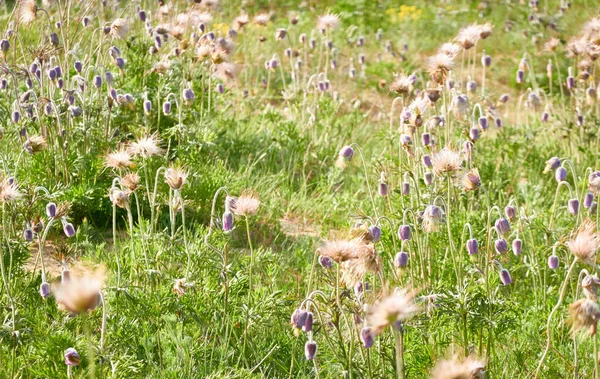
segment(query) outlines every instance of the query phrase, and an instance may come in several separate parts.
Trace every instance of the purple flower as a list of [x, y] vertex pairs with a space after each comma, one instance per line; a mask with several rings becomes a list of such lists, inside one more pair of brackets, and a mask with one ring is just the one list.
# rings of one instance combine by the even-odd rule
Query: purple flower
[[403, 182], [401, 188], [402, 195], [407, 196], [410, 194], [410, 186], [409, 182]]
[[4, 51], [4, 52], [9, 50], [10, 46], [10, 42], [6, 39], [2, 39], [0, 42], [0, 50]]
[[409, 256], [407, 252], [402, 251], [402, 252], [397, 253], [394, 258], [394, 265], [397, 267], [406, 267], [408, 263]]
[[571, 213], [573, 215], [577, 215], [579, 210], [579, 200], [577, 199], [572, 199], [568, 200], [568, 207], [569, 213]]
[[556, 181], [559, 183], [566, 180], [567, 175], [567, 169], [561, 166], [556, 169], [555, 176]]
[[500, 273], [500, 278], [503, 284], [504, 285], [508, 285], [512, 283], [512, 279], [509, 272], [505, 269], [502, 269]]
[[498, 253], [506, 253], [508, 250], [508, 246], [507, 241], [502, 238], [500, 238], [495, 241], [495, 248]]
[[590, 208], [592, 204], [594, 199], [594, 196], [591, 192], [587, 192], [584, 197], [584, 201], [583, 204], [585, 208]]
[[507, 219], [512, 220], [516, 217], [516, 208], [513, 206], [506, 206], [504, 210], [505, 215]]
[[521, 253], [522, 249], [522, 240], [518, 239], [514, 239], [512, 243], [512, 248], [514, 255], [518, 255]]
[[65, 360], [65, 364], [69, 366], [78, 366], [81, 360], [80, 356], [77, 351], [73, 348], [69, 348], [65, 351], [64, 356]]
[[398, 234], [399, 238], [403, 241], [407, 241], [411, 240], [411, 231], [410, 226], [405, 224], [406, 225], [402, 225], [399, 227]]
[[474, 255], [478, 253], [478, 244], [477, 240], [473, 238], [474, 239], [469, 239], [466, 243], [466, 247], [468, 252], [470, 255]]
[[223, 231], [228, 232], [229, 232], [233, 229], [233, 225], [234, 221], [233, 218], [233, 214], [229, 211], [225, 211], [222, 217], [222, 223]]
[[352, 147], [350, 146], [345, 146], [340, 150], [339, 155], [341, 157], [346, 161], [347, 161], [351, 160], [354, 154], [354, 151]]
[[382, 232], [379, 226], [375, 225], [374, 225], [369, 228], [369, 231], [372, 241], [377, 242], [379, 241], [381, 236]]
[[307, 360], [311, 360], [315, 357], [317, 350], [317, 345], [315, 341], [307, 341], [305, 345], [305, 356]]
[[25, 241], [29, 241], [28, 242], [33, 240], [34, 236], [33, 230], [29, 228], [26, 228], [23, 233]]
[[422, 156], [422, 162], [425, 167], [431, 167], [432, 165], [431, 159], [430, 155], [426, 154]]
[[50, 296], [50, 287], [49, 283], [45, 282], [43, 282], [40, 286], [39, 292], [42, 298], [46, 299], [47, 298]]
[[368, 349], [368, 348], [372, 347], [374, 343], [374, 339], [372, 334], [371, 332], [371, 328], [367, 327], [364, 327], [361, 331], [360, 335], [361, 343], [362, 341], [364, 347]]
[[507, 235], [510, 231], [511, 230], [510, 225], [508, 220], [504, 218], [500, 218], [496, 220], [495, 225], [496, 228], [501, 235]]
[[64, 232], [67, 237], [71, 237], [75, 235], [76, 232], [74, 226], [70, 223], [66, 222], [68, 223], [65, 223], [63, 228]]
[[55, 203], [51, 202], [47, 204], [46, 209], [46, 213], [49, 218], [53, 218], [56, 216], [57, 210], [57, 206]]
[[558, 256], [554, 255], [551, 255], [548, 259], [548, 266], [550, 269], [554, 269], [558, 268], [559, 264], [559, 260]]
[[313, 323], [314, 317], [312, 312], [308, 311], [307, 310], [305, 321], [303, 327], [302, 325], [302, 330], [306, 332], [311, 332], [313, 329]]
[[296, 309], [292, 315], [291, 321], [295, 328], [300, 329], [304, 326], [306, 322], [306, 318], [308, 317], [308, 312], [304, 310], [298, 309]]
[[165, 115], [169, 115], [171, 112], [171, 103], [169, 101], [165, 101], [163, 104], [162, 109], [163, 107], [163, 114]]
[[328, 269], [332, 267], [333, 262], [331, 259], [331, 258], [324, 256], [319, 256], [318, 260], [320, 265], [324, 268]]
[[519, 69], [516, 74], [516, 82], [519, 83], [523, 83], [524, 79], [524, 71]]

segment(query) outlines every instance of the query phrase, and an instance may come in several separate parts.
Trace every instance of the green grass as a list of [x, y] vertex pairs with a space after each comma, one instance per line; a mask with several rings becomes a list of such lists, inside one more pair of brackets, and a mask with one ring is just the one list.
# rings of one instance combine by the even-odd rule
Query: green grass
[[[597, 3], [575, 4], [560, 17], [558, 1], [542, 2], [538, 11], [541, 23], [528, 23], [529, 6], [513, 2], [492, 2], [483, 10], [478, 2], [316, 1], [259, 1], [247, 2], [221, 1], [206, 29], [223, 38], [237, 16], [247, 11], [251, 19], [234, 40], [235, 50], [223, 58], [237, 65], [237, 76], [228, 82], [213, 75], [214, 62], [196, 58], [190, 28], [182, 34], [189, 47], [176, 57], [172, 50], [186, 44], [170, 36], [155, 55], [148, 51], [154, 44], [137, 15], [134, 3], [103, 7], [97, 2], [60, 2], [37, 12], [36, 20], [9, 33], [10, 49], [4, 53], [1, 75], [10, 85], [0, 92], [1, 170], [4, 177], [14, 176], [21, 196], [17, 201], [3, 201], [1, 247], [4, 272], [0, 288], [0, 378], [67, 378], [64, 351], [73, 346], [81, 356], [81, 363], [69, 371], [73, 378], [332, 378], [336, 377], [375, 378], [397, 377], [394, 328], [386, 328], [369, 350], [358, 339], [362, 327], [371, 325], [371, 310], [396, 288], [414, 288], [421, 311], [404, 322], [404, 377], [426, 378], [439, 360], [470, 355], [485, 361], [488, 378], [533, 378], [546, 346], [546, 324], [565, 281], [565, 298], [551, 319], [552, 345], [537, 377], [594, 377], [594, 338], [584, 333], [571, 334], [567, 306], [584, 296], [576, 278], [584, 268], [594, 275], [594, 266], [579, 261], [567, 281], [565, 277], [574, 257], [566, 244], [586, 218], [598, 221], [598, 211], [591, 214], [582, 206], [590, 175], [598, 166], [599, 105], [586, 103], [585, 88], [595, 83], [596, 62], [588, 80], [578, 80], [576, 89], [562, 100], [555, 70], [551, 96], [545, 67], [551, 55], [543, 51], [543, 43], [553, 36], [566, 42], [578, 34]], [[390, 128], [391, 105], [395, 95], [388, 89], [394, 74], [416, 74], [415, 90], [428, 87], [427, 59], [468, 24], [493, 23], [493, 36], [477, 43], [474, 76], [479, 87], [476, 94], [469, 94], [469, 114], [463, 122], [442, 108], [442, 99], [422, 117], [444, 114], [447, 126], [429, 130], [437, 145], [425, 148], [421, 141], [422, 126], [412, 135], [414, 158], [399, 146], [401, 103], [397, 101]], [[76, 274], [79, 266], [106, 266], [107, 278], [102, 289], [107, 320], [102, 332], [103, 306], [72, 316], [60, 309], [54, 296], [44, 299], [38, 293], [43, 280], [39, 261], [34, 272], [40, 232], [32, 243], [24, 240], [23, 231], [35, 222], [49, 223], [44, 209], [49, 201], [71, 205], [66, 219], [76, 226], [77, 235], [67, 238], [58, 219], [47, 236], [44, 258], [47, 280], [55, 290], [60, 287], [61, 261]], [[349, 237], [356, 222], [380, 225], [383, 237], [374, 245], [382, 267], [359, 278], [371, 286], [358, 300], [352, 282], [338, 284], [336, 263], [328, 270], [316, 263], [322, 241]], [[426, 187], [421, 157], [447, 146], [461, 151], [471, 128], [471, 109], [479, 102], [492, 125], [475, 144], [472, 159], [448, 179], [442, 174]], [[163, 152], [122, 169], [105, 167], [106, 154], [156, 132]], [[232, 197], [252, 188], [261, 200], [257, 213], [246, 218], [236, 215], [232, 232], [220, 230], [226, 195], [221, 191], [212, 212], [214, 193], [224, 186]], [[86, 90], [76, 96], [75, 105], [84, 109], [82, 117], [71, 118], [64, 92], [48, 81], [47, 69], [61, 64], [65, 90], [74, 88], [74, 60], [83, 61]], [[495, 254], [493, 224], [509, 203], [518, 207], [507, 241], [523, 240], [522, 254]], [[130, 211], [114, 206], [108, 195], [114, 179], [129, 172], [140, 174], [140, 187], [130, 197]], [[173, 237], [169, 201], [179, 195], [164, 182], [166, 167], [183, 167], [190, 175], [179, 193], [184, 212], [176, 211]], [[99, 91], [92, 85], [93, 77], [108, 70], [115, 75], [114, 89], [134, 97], [133, 109], [109, 102], [106, 82]], [[442, 207], [447, 217], [436, 232], [425, 233], [419, 213], [432, 203]], [[574, 194], [561, 185], [557, 198], [554, 172], [543, 173], [546, 159], [558, 155], [569, 172], [567, 180]], [[289, 319], [303, 301], [316, 316], [312, 334], [294, 329]], [[168, 23], [188, 7], [188, 2], [177, 1], [170, 15], [160, 20], [156, 3], [141, 1], [154, 27]], [[326, 69], [331, 90], [322, 92], [308, 86], [325, 78], [325, 41], [331, 38], [338, 67]], [[125, 39], [102, 36], [102, 25], [125, 16], [132, 26]], [[318, 17], [327, 12], [339, 14], [342, 26], [322, 36], [314, 27]], [[23, 151], [22, 127], [30, 136], [45, 135], [48, 146], [33, 155]], [[536, 113], [523, 107], [518, 99], [530, 89], [543, 91], [542, 110]], [[482, 186], [469, 192], [460, 189], [460, 175], [468, 168], [478, 168]], [[363, 149], [364, 166], [358, 148], [344, 169], [335, 166], [340, 148], [355, 143]], [[563, 82], [574, 63], [562, 42], [556, 53]], [[534, 72], [526, 74], [526, 83], [516, 83], [515, 74], [524, 52]], [[41, 86], [27, 70], [36, 57], [46, 59]], [[492, 56], [492, 65], [486, 70], [486, 94], [481, 96], [481, 50]], [[17, 14], [9, 3], [0, 9], [0, 23], [7, 31]], [[479, 244], [479, 255], [466, 254], [467, 222]], [[408, 267], [395, 269], [392, 259], [402, 248], [410, 254]], [[400, 224], [410, 224], [413, 239], [402, 245], [396, 233]], [[107, 52], [117, 45], [127, 65], [119, 71]], [[315, 360], [306, 360], [303, 346], [311, 338], [319, 345]], [[51, 30], [59, 35], [59, 47], [41, 54]], [[376, 195], [381, 171], [390, 187], [388, 198]], [[572, 196], [581, 202], [579, 216], [569, 215], [566, 203]], [[194, 102], [184, 106], [181, 94], [188, 82], [195, 94]], [[255, 14], [273, 12], [266, 27], [252, 24]], [[318, 41], [315, 50], [299, 44], [301, 32]], [[499, 276], [499, 265], [509, 270], [513, 284], [503, 285]], [[558, 269], [548, 269], [547, 260], [554, 250], [561, 260]], [[164, 75], [151, 70], [161, 59], [172, 64]], [[35, 81], [29, 101], [17, 101], [27, 90], [26, 77]], [[549, 123], [540, 122], [541, 111], [551, 102], [553, 110]], [[60, 117], [44, 115], [46, 101], [53, 101]], [[175, 280], [186, 278], [185, 295], [174, 293]], [[263, 63], [276, 55], [279, 67], [269, 72]], [[493, 127], [493, 106], [503, 120], [503, 128]], [[276, 42], [275, 29], [286, 28], [289, 38]], [[462, 71], [460, 54], [452, 74], [458, 83]], [[168, 116], [160, 111], [167, 96], [174, 108]], [[11, 122], [11, 112], [20, 109], [24, 115], [18, 123]], [[411, 183], [410, 195], [400, 193], [405, 179]], [[576, 124], [576, 106], [584, 116], [583, 127]], [[290, 61], [283, 51], [289, 47], [299, 54]], [[503, 92], [512, 97], [504, 106], [497, 102]], [[90, 26], [80, 26], [83, 15], [92, 16]], [[299, 57], [304, 62], [300, 72], [291, 69]], [[144, 113], [143, 100], [152, 101], [152, 111]], [[40, 117], [25, 116], [29, 104]], [[351, 64], [357, 69], [357, 79], [348, 77]], [[358, 61], [361, 52], [367, 58], [364, 71]], [[356, 46], [358, 36], [365, 36], [365, 47]], [[157, 183], [154, 213], [150, 197]], [[391, 42], [393, 54], [385, 51], [386, 40]], [[412, 90], [405, 105], [419, 95]], [[448, 105], [454, 92], [446, 91]], [[249, 248], [246, 220], [253, 249]]]

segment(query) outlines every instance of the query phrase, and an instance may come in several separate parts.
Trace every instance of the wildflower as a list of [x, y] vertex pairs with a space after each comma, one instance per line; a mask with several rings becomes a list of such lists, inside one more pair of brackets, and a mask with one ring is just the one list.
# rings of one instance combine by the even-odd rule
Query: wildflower
[[160, 141], [157, 136], [157, 134], [152, 135], [140, 138], [135, 142], [130, 143], [127, 150], [130, 154], [140, 156], [143, 158], [148, 158], [161, 153], [162, 149], [158, 145]]
[[558, 167], [555, 172], [555, 180], [559, 183], [565, 181], [565, 180], [567, 176], [567, 172], [566, 168], [561, 166], [562, 167]]
[[600, 319], [600, 308], [595, 300], [585, 299], [581, 299], [569, 305], [569, 321], [572, 326], [572, 333], [576, 333], [583, 329], [589, 329], [589, 332], [592, 336], [596, 334], [598, 320]]
[[463, 120], [468, 112], [468, 99], [466, 95], [458, 95], [453, 98], [451, 105], [451, 107], [454, 117], [458, 120]]
[[595, 275], [591, 275], [587, 274], [583, 279], [581, 283], [586, 298], [596, 301], [598, 300], [598, 289], [600, 286], [600, 279]]
[[110, 26], [110, 34], [113, 39], [125, 39], [128, 33], [130, 28], [129, 24], [127, 20], [123, 18], [118, 18], [114, 20]]
[[180, 190], [186, 182], [189, 173], [180, 168], [170, 168], [165, 171], [164, 177], [165, 175], [165, 180], [170, 187], [174, 190]]
[[271, 17], [270, 16], [269, 14], [263, 13], [254, 17], [254, 23], [258, 25], [265, 26], [266, 26]]
[[460, 54], [461, 50], [462, 49], [460, 45], [456, 43], [448, 42], [449, 43], [445, 43], [439, 48], [438, 53], [443, 54], [445, 54], [452, 58], [454, 58]]
[[32, 136], [27, 139], [23, 145], [24, 149], [30, 154], [34, 154], [42, 151], [46, 149], [47, 147], [47, 143], [45, 138], [41, 136], [37, 135], [36, 136]]
[[515, 256], [521, 255], [520, 254], [522, 250], [522, 240], [517, 238], [518, 239], [514, 239], [512, 243], [512, 250]]
[[590, 208], [593, 202], [594, 198], [594, 194], [590, 192], [587, 192], [584, 197], [584, 201], [583, 202], [584, 208]]
[[46, 213], [49, 218], [53, 218], [56, 216], [57, 212], [57, 207], [55, 203], [53, 202], [51, 202], [47, 204], [46, 209]]
[[222, 227], [224, 232], [229, 232], [233, 229], [233, 225], [234, 221], [233, 218], [233, 214], [228, 210], [227, 210], [223, 213], [222, 220]]
[[397, 267], [406, 267], [408, 263], [409, 257], [408, 253], [403, 251], [397, 253], [394, 258], [394, 265]]
[[368, 349], [368, 348], [372, 347], [374, 343], [374, 339], [372, 334], [371, 332], [371, 328], [367, 327], [365, 327], [361, 330], [360, 335], [360, 339], [363, 344], [364, 347]]
[[374, 242], [378, 242], [381, 236], [381, 232], [382, 234], [380, 227], [376, 225], [374, 225], [368, 228], [370, 240]]
[[60, 309], [75, 315], [88, 311], [92, 311], [100, 304], [101, 298], [101, 290], [105, 280], [105, 271], [103, 267], [97, 267], [94, 271], [84, 272], [77, 276], [71, 276], [70, 280], [60, 284], [54, 289], [54, 295]]
[[391, 90], [400, 94], [405, 94], [409, 93], [412, 89], [414, 84], [414, 80], [413, 76], [401, 75], [395, 75], [393, 80], [390, 86], [390, 90]]
[[131, 159], [131, 154], [125, 149], [121, 149], [112, 153], [108, 153], [105, 159], [105, 163], [106, 167], [115, 169], [132, 168], [134, 164]]
[[467, 50], [474, 46], [478, 41], [481, 37], [481, 30], [480, 26], [476, 25], [471, 25], [460, 30], [455, 40], [461, 45], [463, 49]]
[[136, 190], [139, 186], [140, 178], [138, 174], [136, 173], [129, 173], [120, 179], [120, 184], [130, 192], [135, 192]]
[[495, 221], [495, 227], [497, 231], [501, 234], [505, 236], [510, 232], [510, 224], [507, 219], [503, 218], [500, 218]]
[[568, 202], [568, 211], [573, 215], [577, 215], [579, 210], [579, 200], [577, 199], [569, 199]]
[[64, 356], [65, 360], [65, 364], [69, 366], [75, 366], [79, 365], [81, 360], [80, 356], [77, 351], [73, 348], [69, 348], [65, 351]]
[[439, 53], [429, 58], [427, 62], [427, 67], [430, 74], [435, 82], [439, 84], [444, 84], [445, 81], [448, 74], [452, 69], [454, 65], [454, 59], [446, 54], [442, 53]]
[[[543, 172], [544, 173], [546, 173], [550, 171], [555, 170], [560, 166], [560, 159], [557, 157], [552, 157], [545, 162], [545, 168]], [[600, 177], [600, 172], [599, 175]]]
[[508, 270], [504, 269], [503, 268], [500, 272], [500, 278], [503, 285], [508, 285], [512, 283], [512, 279]]
[[323, 31], [328, 30], [332, 30], [337, 29], [340, 25], [341, 24], [339, 16], [335, 14], [328, 13], [319, 17], [317, 23], [317, 27], [318, 29]]
[[402, 225], [399, 227], [398, 234], [399, 238], [403, 241], [409, 241], [411, 238], [411, 230], [409, 225]]
[[596, 261], [596, 254], [600, 246], [600, 235], [596, 230], [596, 224], [588, 220], [579, 227], [574, 238], [567, 242], [567, 246], [573, 255], [585, 263], [594, 266]]
[[472, 239], [467, 240], [466, 245], [467, 250], [470, 255], [474, 255], [478, 253], [478, 243], [476, 239], [472, 238]]
[[314, 316], [312, 312], [308, 311], [306, 312], [306, 316], [304, 324], [302, 326], [302, 330], [305, 332], [311, 332], [313, 328]]
[[32, 23], [36, 19], [38, 8], [36, 2], [33, 0], [20, 0], [17, 6], [17, 19], [19, 24], [28, 25]]
[[445, 173], [452, 173], [460, 169], [462, 165], [462, 159], [459, 153], [452, 150], [448, 148], [445, 148], [434, 154], [431, 159], [434, 173], [439, 176]]
[[246, 14], [242, 14], [234, 19], [233, 24], [234, 29], [239, 31], [240, 30], [247, 24], [249, 23], [249, 16]]
[[296, 309], [293, 313], [291, 317], [291, 322], [294, 328], [300, 329], [304, 327], [306, 320], [308, 316], [308, 312], [304, 310], [300, 309]]
[[125, 208], [129, 206], [129, 193], [128, 193], [117, 188], [112, 188], [109, 194], [109, 197], [112, 204], [117, 206], [121, 208]]
[[506, 240], [502, 238], [498, 238], [494, 243], [496, 251], [500, 254], [506, 253], [508, 250], [508, 244]]
[[462, 178], [462, 186], [465, 191], [471, 191], [476, 189], [479, 188], [480, 184], [481, 184], [481, 180], [477, 169], [472, 169], [464, 174]]
[[485, 362], [477, 360], [471, 357], [467, 357], [464, 361], [458, 361], [455, 357], [451, 360], [442, 360], [437, 363], [432, 372], [432, 379], [485, 379], [486, 376], [485, 371]]
[[69, 222], [65, 222], [63, 226], [63, 230], [66, 236], [69, 238], [75, 235], [76, 233], [74, 226], [70, 223]]
[[256, 214], [257, 211], [260, 205], [260, 201], [256, 192], [249, 190], [244, 190], [240, 196], [235, 200], [235, 205], [231, 209], [236, 215], [241, 216], [250, 216]]
[[590, 192], [594, 195], [600, 195], [600, 171], [595, 171], [590, 174], [588, 178], [588, 188]]
[[45, 299], [49, 297], [50, 295], [50, 287], [49, 283], [45, 282], [43, 282], [40, 286], [39, 292], [40, 292], [41, 297]]
[[480, 38], [482, 39], [486, 39], [490, 36], [491, 36], [493, 29], [493, 25], [489, 24], [491, 23], [487, 23], [479, 26]]
[[315, 341], [307, 341], [305, 345], [305, 356], [307, 360], [311, 360], [315, 357], [317, 350], [317, 345]]
[[4, 203], [14, 201], [21, 197], [22, 195], [18, 189], [16, 182], [12, 181], [11, 183], [10, 179], [4, 179], [0, 184], [0, 201]]
[[29, 242], [33, 241], [34, 235], [34, 233], [32, 229], [28, 228], [26, 228], [23, 233], [24, 239]]
[[336, 165], [341, 168], [344, 168], [347, 162], [351, 160], [354, 154], [354, 149], [350, 146], [343, 146], [338, 155], [338, 159]]
[[319, 255], [318, 261], [320, 265], [324, 268], [328, 269], [332, 267], [333, 262], [331, 258], [325, 256]]
[[385, 328], [399, 321], [403, 321], [409, 318], [419, 311], [419, 309], [414, 302], [415, 291], [397, 290], [395, 294], [384, 299], [373, 307], [372, 311], [369, 317], [369, 322], [371, 326], [371, 331], [375, 337], [376, 336], [382, 333]]
[[441, 208], [435, 205], [428, 205], [424, 211], [422, 217], [422, 225], [424, 230], [429, 233], [434, 232], [438, 230], [440, 224], [444, 222], [444, 213]]

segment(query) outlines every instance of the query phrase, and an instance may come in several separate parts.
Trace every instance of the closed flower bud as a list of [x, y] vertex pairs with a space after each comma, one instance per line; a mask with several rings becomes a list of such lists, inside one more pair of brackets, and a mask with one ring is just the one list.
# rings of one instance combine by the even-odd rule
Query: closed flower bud
[[97, 75], [96, 75], [93, 80], [94, 85], [96, 88], [100, 88], [102, 85], [102, 81], [103, 83], [101, 76]]
[[42, 298], [46, 299], [47, 298], [50, 296], [50, 287], [49, 283], [45, 282], [40, 285], [40, 287], [39, 292]]
[[550, 269], [554, 269], [558, 268], [559, 264], [559, 257], [553, 254], [548, 259], [548, 266]]
[[408, 253], [403, 251], [397, 253], [394, 258], [394, 263], [395, 267], [406, 267], [408, 263], [409, 257]]
[[500, 273], [500, 278], [503, 284], [504, 285], [508, 285], [512, 283], [512, 279], [509, 272], [505, 269], [502, 269]]
[[524, 79], [524, 71], [519, 69], [516, 74], [516, 82], [519, 83], [523, 83]]
[[339, 155], [339, 157], [343, 158], [346, 162], [347, 161], [351, 160], [354, 154], [354, 150], [349, 146], [345, 146], [340, 150]]
[[476, 239], [472, 238], [472, 239], [467, 240], [466, 245], [467, 250], [469, 254], [470, 255], [474, 255], [478, 253], [478, 243]]
[[431, 143], [431, 135], [428, 133], [423, 133], [421, 137], [422, 137], [422, 142], [424, 146], [429, 146]]
[[594, 197], [593, 193], [589, 192], [587, 192], [584, 197], [584, 201], [583, 204], [585, 208], [590, 208], [593, 202], [594, 198]]
[[508, 245], [505, 239], [500, 238], [495, 241], [495, 248], [498, 253], [506, 253], [508, 250]]
[[0, 89], [6, 89], [8, 86], [8, 82], [6, 78], [2, 78], [0, 81]]
[[234, 222], [232, 213], [228, 211], [225, 211], [222, 218], [222, 223], [223, 231], [228, 232], [230, 232], [233, 228], [233, 224]]
[[216, 87], [216, 91], [220, 93], [221, 94], [225, 93], [224, 92], [224, 87], [222, 83], [218, 83]]
[[57, 34], [53, 32], [49, 36], [49, 40], [52, 45], [57, 46], [59, 43], [59, 38]]
[[410, 186], [409, 182], [403, 182], [401, 188], [402, 195], [407, 196], [410, 194]]
[[0, 50], [2, 50], [4, 52], [8, 51], [10, 48], [10, 42], [6, 39], [2, 39], [0, 42]]
[[302, 325], [302, 330], [306, 332], [311, 332], [313, 329], [313, 325], [314, 317], [312, 312], [308, 312], [306, 313], [306, 317], [303, 327]]
[[57, 210], [57, 206], [55, 203], [51, 202], [47, 204], [46, 209], [46, 213], [49, 218], [53, 218], [56, 216]]
[[125, 65], [125, 62], [123, 58], [121, 57], [117, 57], [115, 61], [115, 65], [120, 69], [123, 69]]
[[510, 225], [507, 219], [503, 218], [496, 219], [495, 226], [499, 233], [503, 235], [507, 235], [510, 231], [511, 230]]
[[34, 62], [30, 65], [29, 70], [29, 71], [31, 74], [35, 74], [38, 70], [38, 66], [39, 67], [37, 63], [35, 62]]
[[478, 123], [480, 127], [484, 130], [486, 130], [488, 126], [488, 121], [487, 117], [481, 117], [478, 119]]
[[522, 250], [522, 240], [518, 239], [514, 239], [512, 243], [512, 250], [514, 255], [520, 255]]
[[543, 122], [547, 122], [549, 119], [549, 113], [545, 111], [542, 113], [541, 120]]
[[378, 194], [381, 196], [387, 196], [388, 194], [388, 187], [387, 183], [383, 182], [380, 182], [378, 188]]
[[506, 103], [509, 99], [509, 95], [507, 94], [503, 94], [499, 99], [500, 102], [502, 103]]
[[165, 115], [169, 115], [171, 112], [171, 103], [169, 101], [165, 101], [162, 107], [164, 116]]
[[114, 78], [113, 74], [109, 71], [106, 71], [104, 77], [108, 85], [112, 85], [114, 82]]
[[140, 10], [138, 13], [138, 18], [139, 16], [140, 21], [145, 22], [147, 18], [147, 15], [145, 11], [144, 10]]
[[426, 172], [424, 175], [424, 184], [428, 186], [432, 184], [433, 180], [433, 173], [431, 172]]
[[579, 210], [579, 200], [577, 199], [572, 199], [568, 200], [568, 207], [569, 213], [571, 213], [573, 215], [577, 215]]
[[470, 134], [469, 132], [470, 137], [473, 141], [477, 141], [479, 138], [479, 129], [476, 127], [474, 127], [470, 129]]
[[305, 345], [305, 356], [307, 360], [313, 360], [316, 354], [317, 350], [317, 345], [315, 341], [307, 341]]
[[20, 121], [21, 117], [21, 115], [19, 111], [13, 111], [12, 114], [11, 118], [14, 123], [18, 123]]
[[62, 70], [60, 66], [55, 66], [54, 69], [57, 78], [62, 76]]
[[367, 327], [364, 327], [361, 331], [360, 335], [361, 343], [362, 341], [364, 347], [368, 349], [369, 348], [373, 346], [374, 342], [374, 338], [371, 332], [371, 328]]
[[484, 54], [483, 53], [482, 60], [482, 65], [486, 67], [489, 67], [491, 64], [492, 60], [490, 55]]
[[567, 172], [566, 168], [562, 167], [558, 167], [556, 170], [555, 174], [555, 178], [558, 183], [565, 181], [565, 180], [567, 176]]
[[515, 219], [516, 215], [516, 209], [514, 206], [510, 206], [510, 205], [505, 207], [504, 212], [507, 219], [511, 220], [511, 221]]
[[70, 223], [67, 222], [63, 227], [64, 232], [67, 237], [71, 237], [75, 235], [76, 232], [74, 226]]
[[74, 68], [77, 73], [81, 73], [83, 66], [82, 62], [80, 61], [75, 61], [74, 64]]
[[398, 234], [399, 238], [403, 241], [407, 241], [411, 240], [411, 230], [409, 225], [402, 225], [399, 227]]
[[471, 80], [467, 82], [467, 87], [466, 85], [467, 91], [472, 93], [476, 91], [477, 87], [477, 85], [475, 81]]
[[430, 155], [426, 154], [422, 156], [422, 162], [425, 167], [431, 167], [432, 165], [431, 159]]
[[324, 268], [328, 269], [332, 267], [333, 262], [331, 258], [324, 256], [319, 256], [318, 260], [320, 265]]
[[291, 321], [294, 327], [298, 329], [302, 329], [302, 328], [305, 324], [308, 313], [307, 311], [299, 309], [296, 309], [292, 315]]
[[575, 85], [575, 82], [574, 77], [570, 76], [568, 76], [567, 79], [567, 88], [569, 89], [573, 89]]
[[187, 88], [183, 90], [183, 94], [182, 95], [184, 100], [189, 103], [193, 101], [195, 97], [193, 90], [189, 88]]
[[27, 241], [29, 242], [33, 240], [34, 236], [33, 230], [29, 228], [28, 228], [26, 229], [25, 229], [23, 234], [24, 236], [25, 241]]

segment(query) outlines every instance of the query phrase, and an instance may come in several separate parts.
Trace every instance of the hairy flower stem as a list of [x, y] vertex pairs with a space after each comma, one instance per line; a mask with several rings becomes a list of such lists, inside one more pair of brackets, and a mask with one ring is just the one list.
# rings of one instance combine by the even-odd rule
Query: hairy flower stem
[[[575, 257], [568, 270], [560, 289], [559, 298], [556, 304], [549, 315], [546, 327], [547, 327], [547, 340], [546, 347], [543, 353], [535, 372], [534, 378], [538, 378], [541, 369], [552, 344], [551, 323], [554, 315], [558, 310], [562, 304], [566, 291], [568, 281], [578, 259]], [[593, 359], [597, 362], [597, 356]]]
[[[395, 340], [395, 353], [396, 367], [397, 379], [404, 379], [404, 358], [403, 330], [394, 330]], [[403, 326], [400, 327], [403, 328]]]

